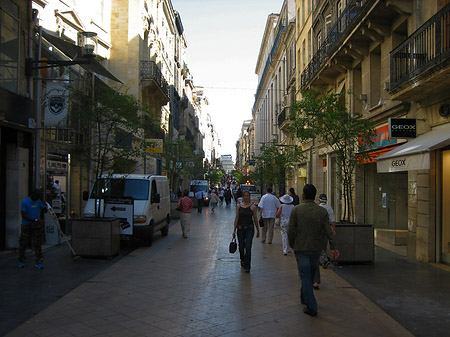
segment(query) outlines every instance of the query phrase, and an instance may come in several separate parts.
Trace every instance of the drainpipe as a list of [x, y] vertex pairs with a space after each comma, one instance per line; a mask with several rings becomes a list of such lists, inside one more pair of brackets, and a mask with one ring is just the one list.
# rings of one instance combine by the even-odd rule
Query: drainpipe
[[[35, 101], [36, 118], [35, 137], [35, 188], [38, 189], [40, 188], [40, 141], [41, 119], [41, 99], [40, 94], [41, 83], [40, 70], [36, 68], [36, 78]], [[38, 25], [38, 35], [39, 33], [38, 41], [37, 60], [41, 60], [41, 54], [42, 32], [42, 27]]]

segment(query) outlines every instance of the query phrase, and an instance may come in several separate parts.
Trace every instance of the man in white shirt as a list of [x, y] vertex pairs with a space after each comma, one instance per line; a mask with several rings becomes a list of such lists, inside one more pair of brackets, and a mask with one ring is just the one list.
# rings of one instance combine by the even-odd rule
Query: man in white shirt
[[272, 194], [272, 188], [268, 187], [265, 195], [261, 199], [258, 205], [260, 209], [260, 215], [263, 219], [264, 223], [264, 227], [262, 229], [262, 243], [266, 243], [266, 236], [268, 232], [267, 240], [268, 244], [272, 244], [275, 219], [277, 209], [280, 207], [280, 203], [277, 197]]

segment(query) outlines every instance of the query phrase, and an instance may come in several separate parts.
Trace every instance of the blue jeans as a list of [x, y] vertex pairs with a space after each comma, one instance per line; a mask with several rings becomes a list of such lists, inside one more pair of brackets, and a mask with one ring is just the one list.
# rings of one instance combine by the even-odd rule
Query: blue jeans
[[317, 303], [314, 295], [313, 288], [313, 280], [318, 263], [319, 262], [320, 252], [306, 251], [295, 251], [295, 255], [296, 257], [299, 274], [302, 283], [301, 292], [301, 298], [303, 302], [307, 305], [307, 308], [313, 312], [317, 312]]
[[246, 229], [247, 226], [243, 226], [243, 229], [239, 229], [237, 230], [237, 234], [239, 245], [239, 251], [240, 255], [241, 263], [243, 262], [243, 266], [245, 270], [250, 270], [251, 262], [251, 255], [252, 241], [254, 234], [254, 228], [248, 228]]
[[197, 199], [198, 201], [198, 213], [202, 213], [203, 199]]

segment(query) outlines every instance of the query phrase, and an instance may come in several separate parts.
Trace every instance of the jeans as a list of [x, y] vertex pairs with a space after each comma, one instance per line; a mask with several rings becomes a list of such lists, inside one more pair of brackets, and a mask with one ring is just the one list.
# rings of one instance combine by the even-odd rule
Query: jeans
[[302, 283], [301, 290], [301, 298], [305, 305], [306, 304], [308, 309], [313, 312], [317, 312], [317, 303], [314, 295], [313, 288], [313, 280], [316, 269], [317, 268], [320, 254], [320, 252], [306, 251], [295, 251], [295, 255], [296, 257], [299, 274]]
[[240, 255], [241, 263], [243, 262], [243, 266], [245, 270], [250, 270], [251, 262], [251, 255], [252, 241], [254, 234], [254, 228], [245, 228], [248, 226], [243, 226], [243, 229], [239, 229], [237, 230], [237, 234], [239, 245], [239, 251]]
[[203, 199], [197, 199], [198, 201], [198, 213], [202, 213]]

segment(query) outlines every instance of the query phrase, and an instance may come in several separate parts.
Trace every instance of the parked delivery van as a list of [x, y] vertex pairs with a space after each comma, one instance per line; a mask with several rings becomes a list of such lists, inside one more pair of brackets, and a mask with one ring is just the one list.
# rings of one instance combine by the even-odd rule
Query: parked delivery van
[[[95, 205], [99, 206], [100, 216], [105, 215], [105, 198], [109, 204], [111, 199], [118, 202], [130, 200], [133, 210], [133, 217], [132, 224], [128, 224], [128, 228], [121, 227], [121, 234], [130, 237], [137, 237], [143, 239], [147, 245], [151, 246], [154, 231], [161, 231], [162, 236], [168, 236], [170, 217], [170, 192], [167, 177], [154, 175], [126, 174], [115, 174], [111, 175], [104, 175], [96, 181], [90, 193], [84, 192], [84, 198], [87, 202], [84, 211], [84, 217], [93, 217], [95, 214]], [[116, 207], [116, 209], [125, 209], [125, 204], [124, 207]]]

